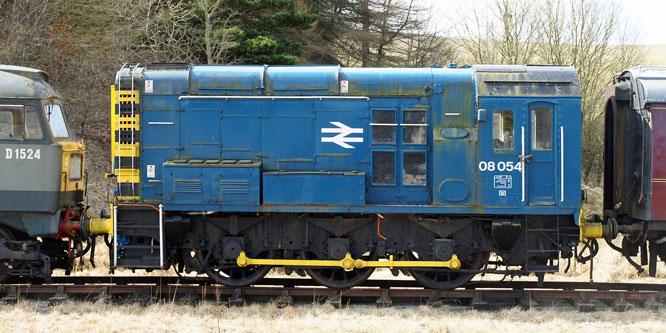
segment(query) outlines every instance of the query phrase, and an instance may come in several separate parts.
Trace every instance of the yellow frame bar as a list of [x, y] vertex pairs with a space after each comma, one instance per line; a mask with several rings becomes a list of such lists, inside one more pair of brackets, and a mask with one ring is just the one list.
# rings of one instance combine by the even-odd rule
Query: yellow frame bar
[[353, 269], [355, 262], [348, 252], [343, 260], [304, 260], [282, 259], [258, 259], [248, 258], [244, 252], [241, 252], [237, 260], [237, 265], [240, 267], [245, 267], [249, 265], [258, 265], [281, 266], [299, 266], [310, 267], [314, 266], [319, 267], [340, 267], [349, 270]]
[[448, 268], [456, 270], [461, 267], [461, 263], [455, 253], [449, 261], [394, 261], [393, 255], [390, 255], [388, 261], [367, 261], [360, 259], [354, 260], [348, 252], [342, 260], [307, 260], [285, 259], [260, 259], [248, 258], [244, 252], [241, 252], [236, 260], [239, 267], [245, 267], [249, 265], [288, 266], [317, 267], [339, 267], [348, 270], [355, 268], [359, 269], [369, 267], [403, 268], [408, 267], [419, 268]]
[[388, 261], [367, 261], [360, 259], [355, 259], [355, 268], [376, 267], [385, 267], [392, 268], [396, 267], [400, 268], [405, 267], [437, 268], [448, 268], [456, 270], [460, 268], [461, 263], [455, 253], [450, 260], [446, 261], [394, 261], [393, 255], [390, 255]]

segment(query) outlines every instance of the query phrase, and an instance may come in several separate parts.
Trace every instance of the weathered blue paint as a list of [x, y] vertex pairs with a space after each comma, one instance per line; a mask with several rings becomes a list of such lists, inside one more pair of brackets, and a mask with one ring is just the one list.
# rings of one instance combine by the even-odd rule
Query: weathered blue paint
[[164, 183], [169, 185], [164, 187], [165, 204], [175, 208], [180, 207], [187, 209], [202, 206], [218, 206], [217, 210], [230, 205], [243, 205], [247, 207], [259, 205], [260, 201], [260, 177], [261, 163], [247, 160], [175, 160], [164, 164]]
[[[359, 172], [298, 172], [263, 172], [263, 203], [268, 205], [272, 204], [307, 205], [354, 205], [359, 206], [365, 204], [365, 173]], [[341, 191], [326, 191], [331, 188], [341, 188]], [[283, 189], [293, 189], [286, 194]]]
[[[341, 68], [337, 66], [192, 66], [175, 69], [142, 69], [136, 85], [141, 89], [141, 139], [142, 201], [164, 202], [166, 210], [204, 211], [409, 213], [456, 214], [550, 214], [572, 216], [580, 207], [580, 95], [577, 75], [572, 68], [527, 66], [481, 66], [466, 68], [387, 69], [383, 68]], [[176, 202], [171, 198], [174, 178], [166, 174], [175, 160], [192, 161], [246, 160], [259, 163], [262, 180], [251, 186], [261, 187], [262, 197], [255, 203], [251, 200], [241, 204], [225, 202], [223, 192], [217, 202]], [[531, 149], [532, 109], [551, 107], [551, 147], [547, 150]], [[497, 151], [493, 146], [493, 111], [513, 111], [513, 149]], [[395, 158], [393, 184], [373, 184], [373, 152], [390, 152]], [[380, 122], [374, 114], [375, 109], [392, 112], [393, 142], [373, 142], [373, 125]], [[425, 142], [410, 143], [406, 130], [410, 111], [425, 112]], [[414, 184], [405, 184], [410, 175], [403, 175], [404, 156], [425, 156], [425, 176]], [[507, 170], [506, 163], [519, 164], [523, 149], [534, 158], [528, 162], [523, 183], [521, 170]], [[157, 167], [154, 179], [145, 177], [148, 164]], [[143, 91], [146, 80], [152, 80], [153, 93]], [[189, 167], [190, 176], [209, 169]], [[211, 181], [210, 196], [221, 193]], [[493, 170], [481, 167], [494, 162]], [[520, 140], [522, 128], [525, 132], [525, 141]], [[478, 119], [480, 111], [487, 117]]]

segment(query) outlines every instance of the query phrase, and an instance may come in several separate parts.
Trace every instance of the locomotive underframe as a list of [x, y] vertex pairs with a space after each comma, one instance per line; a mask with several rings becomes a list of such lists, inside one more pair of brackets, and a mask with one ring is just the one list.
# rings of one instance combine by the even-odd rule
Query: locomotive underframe
[[[6, 227], [0, 224], [0, 282], [3, 282], [12, 276], [41, 281], [49, 281], [52, 273], [53, 269], [64, 269], [68, 275], [73, 267], [75, 257], [74, 252], [78, 249], [73, 249], [70, 239], [55, 239], [47, 238], [39, 239], [35, 237], [30, 237], [25, 233], [16, 229]], [[76, 244], [81, 244], [80, 239]]]
[[[380, 260], [393, 256], [397, 260], [424, 261], [448, 261], [455, 253], [462, 263], [461, 269], [415, 267], [401, 269], [402, 273], [410, 274], [427, 287], [442, 288], [453, 288], [463, 284], [479, 273], [494, 273], [515, 275], [541, 274], [559, 271], [559, 258], [571, 258], [578, 239], [578, 228], [570, 216], [506, 215], [502, 216], [390, 214], [333, 214], [249, 213], [239, 214], [166, 212], [164, 218], [164, 247], [159, 246], [159, 229], [155, 209], [143, 207], [124, 207], [118, 212], [117, 223], [123, 237], [119, 239], [117, 267], [157, 269], [175, 265], [178, 271], [205, 273], [221, 284], [242, 285], [255, 282], [268, 272], [269, 267], [238, 267], [237, 260], [242, 250], [248, 258], [269, 258], [321, 260], [341, 260], [349, 253], [353, 259]], [[372, 272], [371, 268], [353, 269], [285, 266], [285, 273], [308, 274], [318, 282], [327, 286], [344, 288], [363, 282]], [[164, 250], [165, 262], [163, 266], [159, 265], [160, 249]], [[400, 270], [394, 267], [391, 272], [396, 275]]]

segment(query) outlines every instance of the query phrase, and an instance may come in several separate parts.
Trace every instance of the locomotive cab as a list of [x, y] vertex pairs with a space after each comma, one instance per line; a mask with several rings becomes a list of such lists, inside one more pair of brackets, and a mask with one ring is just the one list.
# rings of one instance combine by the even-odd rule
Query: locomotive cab
[[[59, 100], [26, 100], [19, 103], [0, 105], [0, 137], [3, 147], [2, 153], [7, 167], [21, 170], [17, 178], [16, 172], [6, 176], [5, 186], [2, 190], [4, 197], [0, 208], [4, 211], [53, 212], [60, 207], [73, 206], [83, 198], [83, 144], [74, 140], [70, 135]], [[35, 200], [29, 196], [34, 189], [40, 189], [42, 200]], [[48, 161], [48, 164], [31, 166], [31, 161]], [[10, 188], [8, 182], [16, 183], [16, 188]], [[48, 130], [42, 124], [48, 124]]]
[[81, 244], [82, 232], [84, 210], [82, 203], [84, 195], [84, 142], [77, 141], [69, 126], [61, 97], [48, 83], [46, 73], [35, 69], [13, 66], [0, 66], [0, 153], [2, 157], [0, 179], [0, 281], [12, 275], [48, 278], [53, 267], [69, 269], [73, 260], [72, 242]]

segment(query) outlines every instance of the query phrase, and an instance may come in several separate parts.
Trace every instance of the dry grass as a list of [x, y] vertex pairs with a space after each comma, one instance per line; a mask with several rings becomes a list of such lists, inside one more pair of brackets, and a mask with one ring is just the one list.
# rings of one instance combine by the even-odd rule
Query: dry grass
[[46, 306], [45, 302], [32, 301], [13, 305], [0, 305], [0, 326], [7, 332], [131, 332], [140, 331], [163, 332], [315, 332], [481, 332], [507, 332], [543, 330], [550, 332], [596, 331], [660, 331], [664, 325], [663, 313], [654, 313], [650, 311], [636, 310], [620, 314], [610, 311], [600, 311], [590, 314], [576, 312], [569, 307], [528, 310], [508, 309], [491, 312], [465, 310], [459, 306], [444, 306], [440, 308], [421, 306], [398, 307], [378, 309], [373, 306], [351, 306], [335, 309], [329, 305], [310, 304], [298, 305], [279, 309], [273, 304], [253, 304], [242, 307], [230, 307], [206, 303], [194, 306], [165, 303], [154, 304], [144, 307], [134, 304], [118, 306], [72, 301], [53, 307]]

